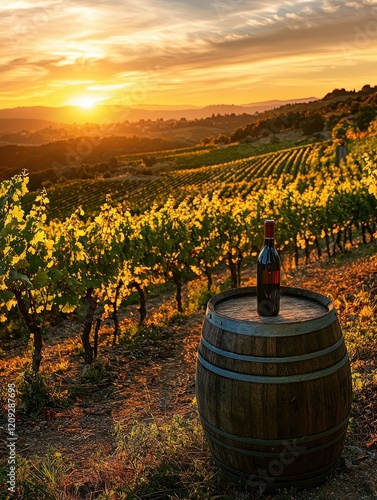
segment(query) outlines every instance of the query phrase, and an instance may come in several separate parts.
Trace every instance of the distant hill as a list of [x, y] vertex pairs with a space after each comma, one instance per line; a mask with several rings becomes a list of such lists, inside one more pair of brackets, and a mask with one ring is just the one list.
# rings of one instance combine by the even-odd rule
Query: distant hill
[[[377, 121], [377, 88], [366, 84], [360, 91], [336, 89], [320, 100], [312, 98], [289, 101], [270, 101], [242, 106], [216, 105], [199, 108], [173, 109], [169, 106], [154, 106], [151, 110], [127, 109], [119, 106], [99, 107], [95, 110], [86, 110], [87, 121], [83, 124], [62, 124], [75, 111], [78, 118], [86, 112], [72, 107], [58, 108], [40, 107], [0, 110], [0, 123], [23, 126], [38, 126], [38, 120], [42, 120], [44, 130], [3, 134], [0, 135], [0, 179], [8, 178], [24, 168], [30, 171], [30, 182], [34, 190], [44, 182], [58, 182], [61, 176], [69, 180], [82, 179], [112, 171], [117, 165], [117, 158], [125, 155], [142, 154], [153, 155], [158, 151], [197, 146], [227, 145], [232, 143], [263, 144], [277, 144], [286, 141], [308, 141], [334, 138], [339, 142], [346, 142], [349, 138], [364, 137], [373, 122]], [[94, 120], [99, 112], [114, 122], [97, 124]], [[189, 119], [202, 113], [206, 118]], [[53, 128], [54, 123], [60, 122], [60, 128]], [[135, 121], [138, 115], [146, 118]], [[153, 116], [161, 117], [153, 120]], [[376, 126], [374, 122], [372, 133]]]
[[[183, 119], [192, 120], [205, 118], [214, 115], [237, 114], [235, 115], [260, 113], [264, 111], [288, 104], [311, 102], [318, 99], [314, 97], [284, 101], [276, 100], [253, 103], [242, 105], [212, 105], [204, 107], [189, 107], [152, 105], [142, 108], [129, 108], [122, 106], [98, 106], [92, 109], [82, 109], [74, 106], [54, 107], [40, 106], [11, 108], [0, 110], [0, 119], [3, 123], [2, 127], [6, 126], [5, 120], [15, 120], [7, 123], [12, 127], [18, 126], [17, 130], [13, 128], [8, 130], [1, 128], [0, 132], [13, 132], [29, 128], [34, 130], [37, 120], [51, 122], [47, 124], [42, 123], [40, 129], [55, 123], [65, 124], [80, 123], [114, 123], [126, 121], [153, 120], [163, 119], [167, 120], [171, 119], [178, 120]], [[28, 121], [24, 126], [22, 120]]]
[[[34, 120], [38, 120], [50, 122], [57, 124], [61, 124], [80, 123], [105, 121], [104, 111], [98, 112], [98, 109], [83, 109], [73, 106], [56, 107], [40, 106], [32, 106], [30, 107], [20, 107], [4, 109], [0, 109], [0, 119]], [[109, 107], [112, 108], [120, 108], [118, 107]]]
[[279, 107], [291, 104], [302, 104], [309, 103], [320, 99], [316, 97], [309, 97], [305, 98], [290, 100], [273, 100], [262, 102], [256, 103], [244, 104], [243, 107], [250, 109], [258, 108], [255, 111], [260, 112], [275, 108], [279, 108]]
[[16, 133], [20, 132], [24, 130], [35, 131], [46, 128], [51, 127], [55, 127], [58, 125], [50, 121], [45, 120], [41, 119], [23, 118], [2, 118], [0, 110], [0, 133]]

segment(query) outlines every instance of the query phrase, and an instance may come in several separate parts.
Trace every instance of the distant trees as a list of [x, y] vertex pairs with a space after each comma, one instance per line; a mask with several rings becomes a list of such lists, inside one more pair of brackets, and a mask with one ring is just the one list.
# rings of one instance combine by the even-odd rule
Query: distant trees
[[[377, 117], [377, 87], [365, 86], [359, 91], [348, 91], [343, 88], [334, 90], [321, 101], [297, 105], [292, 104], [261, 113], [237, 115], [234, 113], [222, 115], [214, 113], [206, 118], [190, 120], [183, 118], [179, 120], [141, 120], [136, 123], [125, 122], [103, 130], [96, 125], [70, 130], [69, 139], [60, 140], [37, 146], [23, 146], [15, 144], [0, 146], [0, 181], [18, 174], [25, 168], [29, 173], [31, 190], [39, 189], [47, 180], [53, 183], [77, 179], [90, 179], [105, 173], [115, 174], [120, 167], [117, 156], [139, 154], [149, 174], [150, 167], [156, 163], [155, 155], [159, 151], [191, 146], [198, 143], [202, 145], [218, 145], [239, 142], [252, 143], [262, 138], [269, 137], [272, 142], [277, 141], [281, 132], [301, 129], [305, 135], [312, 135], [326, 130], [336, 139], [350, 139], [366, 134]], [[176, 128], [189, 129], [189, 133], [174, 134]], [[217, 131], [212, 135], [202, 138], [206, 130]], [[134, 130], [139, 135], [124, 136]], [[46, 137], [53, 138], [52, 131]], [[164, 139], [171, 136], [171, 140]]]
[[298, 112], [292, 111], [288, 113], [283, 113], [267, 118], [260, 118], [255, 122], [235, 130], [230, 136], [231, 143], [242, 140], [250, 140], [250, 138], [257, 138], [266, 137], [270, 135], [275, 135], [285, 130], [301, 128], [305, 136], [323, 131], [325, 126], [325, 118], [321, 113], [317, 112], [304, 111]]
[[18, 174], [25, 169], [29, 172], [30, 181], [29, 186], [30, 190], [35, 190], [41, 187], [43, 182], [50, 181], [54, 183], [60, 182], [64, 179], [83, 179], [94, 178], [98, 173], [102, 173], [107, 170], [114, 171], [118, 168], [116, 155], [161, 151], [167, 149], [173, 149], [185, 146], [184, 142], [176, 139], [169, 141], [162, 138], [134, 137], [129, 138], [121, 137], [105, 137], [101, 138], [85, 137], [76, 137], [78, 138], [54, 142], [38, 146], [29, 146], [7, 145], [0, 147], [0, 181]]
[[300, 127], [305, 135], [309, 135], [323, 131], [325, 125], [325, 121], [322, 115], [318, 113], [315, 113], [303, 119], [304, 120], [300, 123]]
[[272, 134], [276, 134], [284, 130], [299, 128], [300, 119], [302, 115], [297, 112], [290, 112], [288, 113], [283, 113], [275, 114], [272, 116], [259, 118], [254, 122], [248, 124], [233, 131], [230, 135], [230, 142], [234, 142], [242, 140], [246, 140], [250, 141], [250, 138], [259, 138], [268, 136]]
[[340, 88], [342, 89], [335, 89], [331, 92], [325, 95], [326, 96], [322, 99], [325, 100], [326, 100], [338, 97], [349, 95], [352, 93], [356, 93], [355, 91], [351, 92], [346, 90], [345, 88]]
[[224, 134], [219, 134], [216, 136], [210, 136], [206, 138], [204, 138], [201, 142], [202, 145], [213, 145], [228, 144], [232, 142], [230, 137]]
[[376, 116], [376, 110], [374, 107], [370, 106], [366, 106], [360, 107], [360, 108], [355, 118], [356, 122], [356, 124], [360, 130], [364, 132], [364, 131], [368, 130], [368, 128], [371, 122]]
[[152, 166], [156, 164], [157, 162], [157, 158], [154, 156], [145, 155], [142, 159], [144, 164], [147, 168]]

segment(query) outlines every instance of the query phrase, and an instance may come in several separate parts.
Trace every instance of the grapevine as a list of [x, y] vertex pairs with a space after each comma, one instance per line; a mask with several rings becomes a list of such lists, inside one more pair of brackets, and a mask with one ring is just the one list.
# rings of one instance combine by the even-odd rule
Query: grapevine
[[[72, 314], [81, 304], [86, 304], [86, 313], [81, 336], [87, 364], [92, 363], [97, 350], [90, 340], [93, 323], [108, 315], [114, 320], [114, 344], [119, 334], [118, 310], [134, 288], [140, 297], [140, 322], [145, 321], [147, 291], [156, 284], [172, 281], [175, 286], [178, 312], [183, 312], [182, 287], [185, 282], [195, 276], [204, 276], [211, 289], [213, 269], [222, 261], [227, 264], [234, 288], [242, 285], [241, 266], [244, 258], [255, 255], [261, 244], [260, 228], [262, 219], [274, 217], [277, 225], [276, 244], [283, 256], [293, 253], [297, 266], [301, 252], [309, 262], [312, 248], [316, 249], [319, 259], [322, 254], [321, 241], [330, 257], [337, 249], [342, 250], [347, 240], [352, 244], [354, 227], [361, 230], [364, 241], [375, 238], [377, 206], [377, 170], [371, 156], [364, 157], [365, 169], [360, 169], [352, 158], [338, 167], [329, 164], [328, 159], [333, 153], [329, 146], [314, 149], [312, 155], [306, 147], [237, 160], [215, 167], [211, 166], [166, 175], [164, 183], [159, 186], [158, 201], [150, 208], [138, 212], [126, 207], [117, 191], [112, 199], [107, 196], [96, 214], [86, 213], [80, 206], [63, 220], [48, 220], [49, 199], [45, 190], [33, 197], [27, 190], [28, 177], [25, 172], [0, 184], [0, 300], [0, 322], [5, 323], [14, 310], [18, 311], [33, 337], [34, 348], [32, 362], [33, 370], [38, 372], [42, 357], [42, 333], [53, 314]], [[263, 177], [266, 168], [272, 164], [282, 173], [279, 177]], [[175, 193], [164, 201], [167, 187]], [[148, 202], [146, 185], [141, 192]], [[299, 168], [300, 162], [305, 162], [307, 167]], [[295, 173], [284, 173], [285, 167]]]

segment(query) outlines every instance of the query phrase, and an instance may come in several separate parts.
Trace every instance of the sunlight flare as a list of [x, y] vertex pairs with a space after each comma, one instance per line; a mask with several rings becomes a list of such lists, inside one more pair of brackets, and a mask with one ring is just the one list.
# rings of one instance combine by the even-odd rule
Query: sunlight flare
[[100, 98], [92, 96], [78, 96], [80, 97], [76, 97], [69, 100], [69, 105], [71, 105], [79, 107], [85, 109], [92, 109], [99, 103], [100, 99]]

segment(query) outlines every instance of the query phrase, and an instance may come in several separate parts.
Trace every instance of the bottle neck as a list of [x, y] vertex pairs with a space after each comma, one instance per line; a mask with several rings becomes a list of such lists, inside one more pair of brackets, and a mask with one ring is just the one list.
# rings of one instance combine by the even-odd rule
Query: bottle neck
[[266, 246], [270, 247], [274, 247], [274, 238], [269, 237], [265, 237], [264, 244]]
[[275, 224], [273, 220], [269, 219], [265, 221], [264, 226], [264, 235], [265, 239], [274, 239], [275, 228]]

